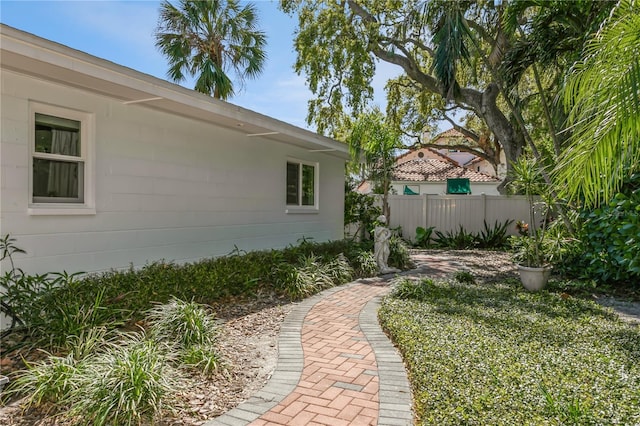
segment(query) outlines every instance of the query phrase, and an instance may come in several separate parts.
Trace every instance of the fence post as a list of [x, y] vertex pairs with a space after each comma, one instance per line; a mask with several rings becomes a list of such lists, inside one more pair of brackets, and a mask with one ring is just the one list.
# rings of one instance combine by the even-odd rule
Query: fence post
[[422, 216], [424, 227], [426, 230], [428, 227], [428, 194], [424, 194], [423, 198], [422, 207]]
[[487, 221], [487, 217], [486, 200], [486, 194], [484, 193], [481, 194], [482, 198], [482, 203], [483, 219], [483, 223]]

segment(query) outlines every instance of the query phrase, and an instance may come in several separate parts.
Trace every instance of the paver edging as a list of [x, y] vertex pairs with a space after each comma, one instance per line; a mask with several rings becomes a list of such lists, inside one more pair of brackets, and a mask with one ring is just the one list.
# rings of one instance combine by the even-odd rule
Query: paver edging
[[370, 300], [361, 311], [359, 321], [361, 330], [372, 347], [376, 358], [379, 380], [379, 411], [378, 426], [388, 426], [413, 425], [412, 395], [404, 364], [399, 354], [379, 325], [377, 314], [382, 297], [378, 296]]

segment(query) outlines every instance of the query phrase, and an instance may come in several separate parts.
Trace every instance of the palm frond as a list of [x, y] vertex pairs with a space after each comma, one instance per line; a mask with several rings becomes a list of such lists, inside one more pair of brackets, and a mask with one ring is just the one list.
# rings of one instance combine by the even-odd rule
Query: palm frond
[[611, 198], [624, 179], [640, 168], [640, 8], [635, 0], [621, 0], [607, 22], [585, 49], [585, 57], [582, 62], [576, 65], [566, 83], [565, 92], [565, 105], [569, 111], [569, 120], [572, 126], [571, 147], [561, 157], [556, 173], [557, 179], [567, 183], [563, 193], [570, 201], [582, 198], [587, 205], [593, 206]]

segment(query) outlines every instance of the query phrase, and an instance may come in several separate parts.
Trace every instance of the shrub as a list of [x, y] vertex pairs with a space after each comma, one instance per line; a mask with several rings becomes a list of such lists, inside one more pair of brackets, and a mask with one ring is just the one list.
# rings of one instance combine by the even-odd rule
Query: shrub
[[355, 270], [358, 276], [365, 277], [371, 277], [376, 275], [378, 271], [378, 267], [374, 256], [371, 251], [360, 251], [355, 259]]
[[640, 283], [640, 174], [635, 174], [625, 186], [623, 192], [617, 194], [610, 202], [590, 211], [581, 212], [577, 240], [572, 248], [573, 256], [569, 258], [561, 265], [570, 275], [585, 279], [591, 279], [620, 286], [627, 286], [631, 283]]
[[326, 265], [326, 269], [329, 276], [334, 284], [337, 285], [350, 281], [354, 276], [355, 272], [353, 267], [349, 263], [348, 259], [344, 256], [345, 255], [341, 253], [337, 256]]
[[409, 246], [407, 244], [403, 239], [396, 235], [392, 235], [390, 239], [389, 244], [390, 252], [388, 262], [389, 266], [395, 267], [401, 269], [408, 269], [414, 266], [411, 259]]
[[49, 353], [45, 360], [32, 363], [25, 362], [27, 370], [23, 372], [10, 384], [7, 393], [25, 395], [24, 407], [38, 406], [51, 402], [59, 408], [63, 406], [73, 391], [81, 387], [78, 362], [72, 353], [64, 357], [54, 356]]
[[457, 231], [449, 231], [443, 232], [439, 231], [435, 231], [434, 245], [439, 248], [460, 249], [472, 249], [476, 247], [476, 238], [474, 234], [466, 231], [461, 225]]
[[194, 302], [185, 302], [176, 298], [172, 298], [168, 303], [157, 306], [149, 310], [146, 316], [146, 320], [149, 325], [149, 335], [160, 341], [177, 342], [180, 348], [185, 348], [199, 344], [204, 344], [209, 345], [214, 343], [217, 335], [217, 328], [214, 315], [207, 312], [203, 306]]
[[404, 278], [397, 281], [394, 285], [391, 295], [396, 298], [403, 299], [411, 299], [422, 300], [427, 294], [429, 290], [429, 287], [433, 285], [433, 280], [427, 278], [420, 280], [413, 280], [406, 278]]
[[278, 288], [286, 295], [294, 300], [300, 299], [316, 293], [323, 289], [333, 286], [333, 281], [326, 265], [323, 264], [317, 256], [312, 254], [301, 258], [298, 265], [293, 265], [288, 263], [284, 263], [278, 266], [274, 274]]
[[[225, 256], [182, 265], [161, 261], [150, 263], [138, 269], [114, 270], [78, 278], [77, 274], [47, 274], [40, 276], [21, 275], [19, 270], [6, 274], [0, 283], [10, 289], [3, 301], [11, 304], [24, 319], [29, 340], [25, 343], [46, 348], [65, 348], [69, 336], [77, 336], [90, 329], [103, 326], [113, 329], [125, 323], [133, 324], [142, 319], [151, 306], [167, 303], [173, 298], [206, 304], [227, 297], [251, 297], [261, 291], [278, 292], [295, 299], [307, 296], [329, 286], [351, 280], [355, 276], [371, 276], [378, 272], [371, 253], [372, 242], [355, 243], [345, 240], [317, 243], [304, 238], [300, 244], [283, 249], [244, 253], [237, 249]], [[392, 247], [392, 254], [400, 268], [408, 262], [408, 250], [399, 243]], [[8, 236], [0, 242], [0, 251], [5, 250], [7, 255], [21, 249], [14, 247], [14, 240]]]
[[416, 228], [416, 232], [415, 245], [422, 248], [429, 248], [432, 244], [431, 240], [433, 232], [435, 228], [434, 226], [426, 228], [420, 226]]
[[212, 346], [208, 345], [197, 344], [182, 350], [180, 356], [181, 363], [186, 366], [194, 369], [207, 376], [217, 372], [221, 362], [218, 353]]
[[507, 229], [513, 222], [513, 220], [507, 220], [501, 224], [497, 220], [492, 227], [487, 222], [483, 221], [484, 228], [476, 237], [476, 247], [483, 249], [503, 249], [509, 246], [509, 238], [507, 234]]
[[364, 238], [367, 230], [373, 229], [376, 218], [382, 214], [381, 208], [374, 206], [375, 198], [369, 195], [359, 193], [352, 188], [347, 180], [345, 184], [344, 229], [352, 225], [357, 225], [357, 229], [353, 234], [353, 239]]
[[77, 416], [85, 422], [95, 425], [115, 424], [130, 425], [140, 424], [145, 420], [151, 420], [164, 409], [171, 408], [170, 397], [177, 386], [178, 372], [172, 368], [166, 353], [160, 348], [156, 342], [145, 338], [143, 333], [129, 336], [123, 345], [109, 350], [87, 363], [80, 376], [79, 385], [71, 391], [69, 416]]
[[[491, 227], [485, 220], [483, 223], [483, 229], [478, 233], [468, 232], [461, 226], [455, 231], [435, 231], [435, 236], [432, 240], [432, 245], [438, 248], [457, 249], [472, 249], [476, 248], [487, 249], [503, 249], [509, 247], [509, 237], [507, 234], [507, 230], [514, 220], [507, 220], [501, 223], [497, 221]], [[427, 231], [428, 236], [430, 237], [431, 233]]]
[[71, 351], [65, 356], [55, 356], [45, 351], [46, 359], [32, 363], [25, 362], [27, 369], [18, 373], [17, 379], [10, 383], [7, 394], [16, 394], [25, 395], [25, 406], [39, 406], [46, 403], [51, 403], [59, 409], [71, 402], [71, 394], [81, 386], [81, 377], [86, 367], [86, 360], [108, 348], [114, 349], [116, 347], [109, 331], [105, 328], [95, 328], [84, 330], [77, 336], [71, 336], [67, 344]]
[[472, 273], [468, 271], [460, 270], [461, 271], [457, 271], [453, 274], [453, 278], [460, 283], [465, 283], [472, 284], [476, 281]]

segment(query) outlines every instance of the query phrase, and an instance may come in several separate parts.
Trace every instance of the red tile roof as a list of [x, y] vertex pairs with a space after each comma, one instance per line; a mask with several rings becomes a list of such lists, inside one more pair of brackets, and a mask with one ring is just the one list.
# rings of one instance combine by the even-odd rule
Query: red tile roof
[[394, 167], [393, 174], [393, 180], [421, 182], [444, 182], [448, 178], [469, 178], [470, 182], [498, 182], [500, 179], [473, 170], [458, 166], [450, 161], [445, 161], [432, 158], [416, 158], [399, 164]]
[[465, 137], [465, 135], [457, 130], [453, 128], [451, 128], [439, 134], [432, 138], [434, 140], [440, 138]]

